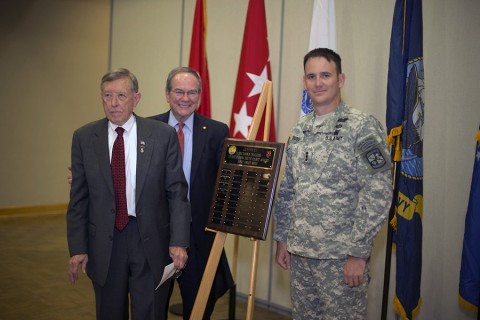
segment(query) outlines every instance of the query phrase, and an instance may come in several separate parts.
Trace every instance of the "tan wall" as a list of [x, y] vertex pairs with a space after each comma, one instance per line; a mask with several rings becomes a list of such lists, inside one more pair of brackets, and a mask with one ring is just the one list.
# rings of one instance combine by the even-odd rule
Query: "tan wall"
[[0, 131], [1, 159], [0, 174], [3, 182], [0, 186], [0, 207], [37, 205], [68, 202], [69, 189], [66, 182], [67, 167], [70, 162], [70, 147], [73, 130], [83, 124], [101, 116], [102, 112], [99, 102], [99, 79], [108, 69], [109, 0], [87, 1], [70, 1], [56, 0], [42, 1], [26, 0], [24, 1], [1, 1], [0, 6], [0, 66], [3, 75], [0, 86], [0, 116], [1, 122]]
[[[98, 80], [108, 67], [109, 4], [107, 0], [91, 1], [23, 1], [21, 5], [1, 4], [0, 35], [0, 64], [5, 72], [0, 89], [2, 124], [0, 134], [2, 150], [1, 175], [5, 178], [0, 190], [0, 207], [66, 202], [68, 198], [65, 177], [69, 156], [71, 134], [75, 128], [102, 115], [98, 92]], [[426, 88], [424, 226], [422, 290], [423, 304], [419, 319], [475, 319], [461, 310], [456, 301], [464, 221], [472, 170], [475, 144], [473, 137], [480, 120], [480, 92], [477, 80], [480, 68], [477, 62], [480, 45], [475, 35], [480, 32], [480, 2], [472, 0], [424, 0], [424, 47]], [[167, 110], [163, 90], [165, 78], [170, 69], [188, 61], [194, 0], [136, 0], [114, 0], [113, 5], [112, 53], [110, 62], [112, 67], [126, 66], [138, 75], [143, 96], [137, 111], [140, 115], [151, 115]], [[346, 101], [353, 106], [372, 113], [384, 122], [389, 43], [394, 1], [377, 0], [365, 1], [337, 0], [337, 48], [343, 59], [343, 66], [347, 81], [343, 94]], [[274, 100], [279, 140], [284, 142], [297, 117], [301, 92], [302, 58], [307, 49], [313, 0], [266, 0], [267, 21], [274, 88]], [[229, 123], [248, 0], [208, 0], [208, 36], [207, 49], [210, 67], [213, 118]], [[257, 281], [257, 297], [289, 308], [288, 276], [286, 272], [271, 264], [271, 242], [262, 242]], [[385, 228], [376, 242], [372, 265], [372, 282], [370, 288], [369, 319], [378, 319], [380, 314], [385, 248]], [[251, 257], [249, 240], [242, 239], [238, 267], [238, 286], [241, 293], [247, 292]], [[227, 247], [231, 259], [232, 236], [228, 236]], [[392, 278], [390, 301], [395, 283]], [[186, 9], [182, 21], [182, 3]]]

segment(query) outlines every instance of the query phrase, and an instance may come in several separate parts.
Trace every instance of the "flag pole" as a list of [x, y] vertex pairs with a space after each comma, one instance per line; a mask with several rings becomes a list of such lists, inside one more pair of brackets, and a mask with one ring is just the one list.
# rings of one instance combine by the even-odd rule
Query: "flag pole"
[[[384, 277], [383, 292], [382, 301], [381, 320], [386, 320], [387, 318], [388, 301], [390, 281], [391, 267], [391, 262], [393, 239], [393, 229], [392, 222], [395, 216], [395, 200], [398, 194], [397, 177], [397, 167], [399, 160], [397, 157], [393, 157], [392, 178], [393, 194], [390, 208], [389, 213], [387, 225], [387, 236], [386, 253], [385, 260]], [[393, 149], [399, 145], [400, 135], [396, 135], [393, 140], [392, 147], [392, 155], [398, 150]]]
[[479, 298], [477, 308], [477, 320], [480, 320], [480, 287], [479, 289]]

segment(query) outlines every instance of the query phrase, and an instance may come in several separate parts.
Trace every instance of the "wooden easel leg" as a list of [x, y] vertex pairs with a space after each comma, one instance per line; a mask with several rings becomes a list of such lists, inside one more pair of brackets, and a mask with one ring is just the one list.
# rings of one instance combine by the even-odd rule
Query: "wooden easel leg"
[[247, 310], [246, 319], [249, 320], [253, 320], [253, 316], [255, 301], [256, 276], [259, 247], [259, 242], [258, 240], [254, 240], [254, 246], [252, 264], [252, 270], [250, 280], [250, 284], [248, 298]]

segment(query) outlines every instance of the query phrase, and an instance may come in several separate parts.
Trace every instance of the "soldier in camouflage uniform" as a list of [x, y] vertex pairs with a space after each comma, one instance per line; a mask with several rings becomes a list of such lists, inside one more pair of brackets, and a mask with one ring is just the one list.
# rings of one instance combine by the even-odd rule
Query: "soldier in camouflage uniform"
[[367, 304], [368, 266], [374, 238], [387, 218], [392, 195], [390, 163], [385, 139], [386, 135], [380, 123], [374, 117], [347, 106], [341, 99], [340, 91], [345, 81], [345, 76], [341, 71], [341, 59], [333, 50], [321, 48], [310, 51], [304, 58], [304, 84], [313, 104], [314, 112], [302, 117], [292, 131], [286, 150], [286, 169], [275, 204], [274, 211], [276, 225], [274, 238], [277, 242], [276, 262], [284, 269], [291, 269], [291, 283], [292, 313], [294, 319], [365, 319]]

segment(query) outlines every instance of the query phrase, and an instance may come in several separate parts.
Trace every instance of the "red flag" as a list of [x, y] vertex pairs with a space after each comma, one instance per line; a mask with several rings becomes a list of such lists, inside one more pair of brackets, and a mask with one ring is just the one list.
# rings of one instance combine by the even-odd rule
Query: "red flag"
[[210, 94], [209, 78], [208, 65], [206, 51], [206, 27], [207, 23], [206, 12], [206, 0], [197, 0], [196, 3], [193, 26], [189, 62], [189, 67], [198, 71], [202, 80], [201, 104], [197, 110], [198, 113], [210, 118], [211, 117]]
[[[237, 77], [236, 87], [230, 123], [230, 135], [232, 138], [247, 139], [248, 132], [262, 88], [264, 81], [272, 79], [271, 72], [267, 34], [265, 7], [264, 0], [250, 0], [248, 8], [246, 21], [239, 67]], [[273, 106], [272, 105], [271, 123], [270, 127], [269, 140], [276, 141]], [[256, 140], [263, 140], [264, 123], [265, 113], [264, 114], [258, 132]]]

